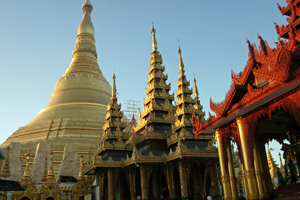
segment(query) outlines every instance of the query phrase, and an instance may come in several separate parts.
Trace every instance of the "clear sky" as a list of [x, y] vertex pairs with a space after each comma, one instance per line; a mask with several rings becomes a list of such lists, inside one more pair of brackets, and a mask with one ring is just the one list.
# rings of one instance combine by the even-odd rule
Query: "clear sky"
[[[232, 0], [228, 1], [172, 0], [132, 0], [128, 1], [120, 0], [90, 0], [94, 7], [92, 18], [95, 30], [96, 45], [98, 54], [98, 62], [105, 77], [111, 83], [111, 76], [115, 71], [119, 102], [126, 108], [125, 104], [127, 100], [134, 100], [142, 102], [146, 95], [147, 80], [151, 49], [151, 24], [152, 20], [156, 29], [156, 37], [158, 44], [158, 49], [162, 55], [163, 61], [166, 68], [165, 73], [168, 74], [172, 92], [176, 92], [176, 83], [179, 76], [178, 61], [178, 42], [179, 38], [187, 78], [193, 86], [193, 77], [196, 76], [200, 100], [205, 112], [209, 112], [209, 98], [216, 102], [220, 102], [225, 98], [225, 94], [229, 89], [231, 81], [231, 68], [235, 72], [239, 72], [244, 69], [248, 56], [247, 38], [253, 43], [259, 44], [257, 33], [267, 40], [270, 46], [274, 48], [277, 36], [273, 21], [280, 25], [288, 24], [277, 8], [276, 2], [268, 0], [237, 1]], [[35, 117], [40, 110], [46, 107], [55, 83], [64, 73], [71, 61], [77, 33], [77, 29], [82, 17], [82, 10], [81, 6], [84, 0], [42, 1], [38, 0], [20, 1], [2, 1], [0, 11], [0, 59], [1, 77], [0, 81], [1, 99], [0, 129], [1, 133], [0, 143], [4, 142], [8, 136]], [[286, 0], [276, 0], [282, 6], [286, 6]], [[278, 148], [275, 144], [274, 158], [278, 157]]]

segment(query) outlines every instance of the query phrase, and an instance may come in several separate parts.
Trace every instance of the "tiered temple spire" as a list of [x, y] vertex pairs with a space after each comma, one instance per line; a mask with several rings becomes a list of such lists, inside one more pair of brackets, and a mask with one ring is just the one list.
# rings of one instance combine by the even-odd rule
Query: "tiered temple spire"
[[[177, 84], [177, 90], [176, 94], [177, 98], [176, 104], [175, 123], [171, 134], [168, 138], [168, 146], [176, 143], [182, 139], [195, 139], [195, 135], [193, 132], [192, 117], [193, 113], [203, 119], [204, 114], [202, 110], [202, 106], [200, 104], [198, 100], [198, 92], [195, 84], [195, 100], [191, 96], [193, 93], [192, 89], [188, 89], [190, 84], [187, 80], [185, 74], [184, 66], [182, 57], [182, 53], [180, 45], [178, 49], [179, 59], [179, 71], [180, 75]], [[195, 83], [195, 78], [193, 82]]]
[[171, 125], [174, 121], [173, 108], [172, 101], [174, 100], [174, 96], [169, 94], [171, 88], [170, 84], [166, 84], [168, 76], [164, 74], [165, 67], [162, 64], [162, 59], [161, 55], [157, 49], [157, 44], [155, 34], [157, 33], [153, 25], [152, 27], [151, 33], [152, 35], [152, 48], [153, 52], [151, 53], [150, 66], [148, 70], [149, 76], [147, 80], [148, 86], [146, 90], [146, 95], [148, 96], [144, 100], [144, 108], [142, 113], [139, 113], [139, 122], [135, 129], [135, 137], [138, 144], [138, 149], [144, 145], [142, 141], [148, 140], [150, 144], [153, 141], [150, 139], [160, 140], [164, 141], [159, 144], [167, 146], [165, 141], [166, 137], [165, 131], [171, 130]]
[[121, 104], [118, 104], [117, 92], [116, 83], [116, 77], [114, 73], [113, 75], [112, 94], [111, 98], [111, 102], [108, 104], [105, 124], [103, 126], [103, 133], [100, 139], [99, 148], [98, 146], [97, 154], [102, 155], [102, 159], [103, 158], [111, 156], [110, 151], [121, 150], [125, 151], [121, 154], [125, 157], [127, 152], [128, 151], [132, 150], [132, 146], [127, 144], [126, 143], [130, 136], [129, 137], [129, 132], [124, 132], [126, 125], [122, 120], [123, 116], [123, 112], [119, 109], [121, 109]]

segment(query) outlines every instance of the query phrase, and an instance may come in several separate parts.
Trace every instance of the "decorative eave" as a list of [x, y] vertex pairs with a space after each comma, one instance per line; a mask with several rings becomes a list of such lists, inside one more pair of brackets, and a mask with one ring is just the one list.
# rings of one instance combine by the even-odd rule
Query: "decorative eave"
[[147, 79], [147, 83], [149, 84], [154, 78], [166, 80], [168, 79], [168, 75], [163, 74], [163, 72], [161, 71], [159, 71], [153, 74], [150, 74], [148, 78]]
[[86, 165], [82, 173], [86, 175], [91, 174], [95, 174], [96, 170], [100, 168], [110, 168], [108, 167], [123, 168], [131, 165], [135, 165], [143, 163], [163, 163], [170, 162], [177, 159], [181, 159], [185, 157], [194, 157], [209, 158], [218, 159], [218, 154], [217, 150], [214, 146], [208, 145], [204, 150], [200, 150], [197, 146], [192, 150], [190, 150], [185, 146], [179, 143], [175, 151], [170, 150], [168, 153], [164, 153], [158, 156], [154, 155], [151, 151], [147, 155], [139, 153], [134, 147], [134, 149], [131, 157], [127, 156], [127, 158], [119, 161], [114, 161], [110, 156], [108, 160], [104, 160], [99, 156], [95, 156], [92, 163], [88, 165]]
[[160, 64], [151, 64], [148, 70], [149, 75], [153, 70], [157, 69], [158, 70], [165, 71], [165, 66], [164, 66]]
[[148, 84], [148, 88], [146, 88], [146, 95], [148, 95], [152, 90], [157, 89], [163, 89], [169, 91], [171, 88], [171, 84], [169, 84], [171, 83], [167, 84], [162, 80], [164, 79], [160, 79], [160, 82], [156, 83], [157, 82], [153, 82]]
[[144, 105], [147, 105], [149, 102], [150, 101], [154, 99], [167, 99], [171, 101], [175, 100], [174, 99], [174, 93], [172, 94], [170, 94], [165, 90], [163, 88], [162, 92], [156, 93], [152, 93], [147, 96], [145, 100], [144, 98]]
[[288, 6], [285, 7], [281, 6], [277, 3], [279, 11], [280, 11], [282, 15], [286, 15], [289, 16], [291, 15], [291, 11], [290, 10], [295, 8], [296, 6], [300, 1], [300, 0], [295, 0], [293, 3], [293, 0], [287, 0], [287, 2]]

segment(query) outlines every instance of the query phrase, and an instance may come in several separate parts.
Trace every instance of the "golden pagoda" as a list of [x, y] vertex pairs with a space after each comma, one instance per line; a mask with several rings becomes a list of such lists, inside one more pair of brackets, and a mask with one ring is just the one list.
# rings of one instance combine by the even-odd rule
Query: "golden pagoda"
[[33, 155], [37, 144], [40, 141], [51, 142], [53, 147], [54, 169], [55, 174], [58, 173], [61, 157], [64, 147], [67, 143], [71, 143], [76, 144], [79, 153], [86, 153], [90, 152], [96, 147], [101, 134], [105, 118], [107, 105], [110, 99], [111, 93], [111, 87], [103, 75], [99, 67], [97, 60], [97, 54], [95, 45], [94, 28], [91, 19], [91, 14], [93, 7], [89, 0], [86, 0], [82, 6], [83, 12], [82, 20], [78, 28], [78, 34], [72, 56], [72, 60], [64, 75], [59, 79], [55, 85], [48, 104], [46, 108], [42, 109], [35, 118], [12, 134], [0, 147], [3, 148], [7, 146], [12, 142], [17, 142], [21, 143], [21, 153], [23, 154], [30, 150]]

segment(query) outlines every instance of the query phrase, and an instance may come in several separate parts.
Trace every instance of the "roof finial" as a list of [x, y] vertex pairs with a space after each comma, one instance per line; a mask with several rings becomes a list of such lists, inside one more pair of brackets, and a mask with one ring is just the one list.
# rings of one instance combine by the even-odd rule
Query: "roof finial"
[[90, 16], [93, 9], [93, 5], [90, 2], [90, 0], [86, 0], [84, 4], [82, 4], [82, 8], [84, 13], [81, 23], [78, 28], [78, 35], [82, 33], [88, 33], [94, 35], [94, 28], [91, 20], [91, 16]]
[[81, 155], [80, 162], [80, 168], [78, 178], [84, 177], [83, 176], [83, 155]]
[[183, 75], [184, 73], [184, 66], [181, 55], [182, 52], [179, 44], [179, 40], [178, 39], [178, 43], [179, 47], [178, 49], [179, 57], [179, 66], [180, 74]]
[[156, 31], [154, 27], [153, 20], [152, 22], [152, 31], [151, 29], [152, 37], [152, 48], [153, 52], [157, 50], [157, 43], [155, 35]]
[[198, 90], [197, 88], [195, 76], [194, 77], [194, 97], [195, 95], [196, 104], [194, 106], [195, 109], [199, 109], [199, 106], [200, 102], [199, 104]]
[[111, 100], [116, 99], [116, 92], [117, 92], [115, 80], [116, 78], [115, 72], [112, 77], [113, 79], [112, 94], [112, 95], [111, 99], [113, 99]]
[[48, 169], [47, 178], [51, 176], [54, 176], [53, 165], [53, 154], [51, 151], [49, 161], [49, 165]]
[[26, 155], [25, 153], [26, 162], [26, 166], [24, 172], [23, 177], [30, 177], [29, 164], [29, 155], [30, 157], [29, 151]]

